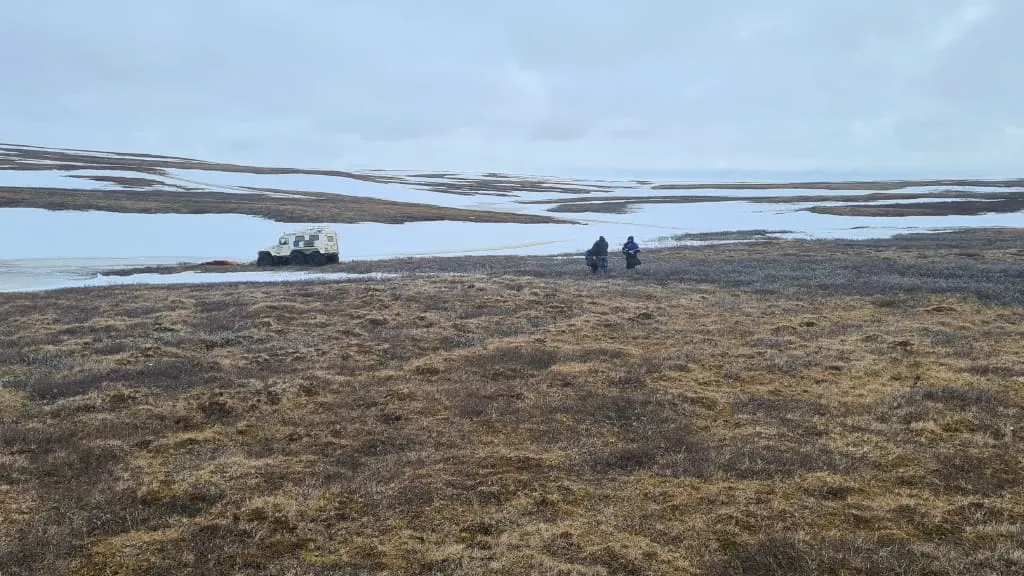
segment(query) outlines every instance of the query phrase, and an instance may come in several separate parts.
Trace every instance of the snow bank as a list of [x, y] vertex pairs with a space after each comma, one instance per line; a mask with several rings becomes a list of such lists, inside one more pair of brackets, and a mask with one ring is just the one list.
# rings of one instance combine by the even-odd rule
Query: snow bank
[[[109, 184], [86, 179], [70, 178], [69, 176], [78, 172], [73, 172], [53, 170], [0, 170], [0, 187], [45, 188], [84, 189], [91, 190], [107, 188]], [[136, 173], [131, 173], [137, 177]]]
[[253, 192], [248, 188], [256, 188], [303, 192], [317, 192], [332, 193], [394, 201], [436, 205], [446, 207], [466, 207], [481, 201], [480, 196], [465, 196], [419, 190], [405, 184], [369, 182], [348, 177], [302, 174], [258, 174], [190, 169], [168, 169], [167, 174], [181, 181], [221, 189], [228, 188], [236, 191]]
[[9, 287], [0, 282], [0, 292], [38, 291], [80, 287], [97, 287], [123, 285], [162, 285], [185, 284], [204, 284], [246, 282], [292, 282], [317, 280], [328, 281], [379, 280], [396, 277], [397, 275], [376, 273], [364, 274], [297, 272], [237, 272], [203, 273], [190, 271], [172, 274], [139, 274], [128, 276], [111, 276], [97, 275], [91, 278], [77, 278], [55, 279], [43, 284], [18, 287]]

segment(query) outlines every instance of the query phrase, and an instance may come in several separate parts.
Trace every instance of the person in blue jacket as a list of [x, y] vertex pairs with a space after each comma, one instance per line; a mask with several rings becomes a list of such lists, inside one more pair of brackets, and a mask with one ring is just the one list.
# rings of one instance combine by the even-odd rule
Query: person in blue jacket
[[629, 236], [626, 242], [623, 244], [622, 251], [626, 259], [626, 269], [632, 269], [642, 264], [638, 256], [640, 249], [639, 245], [635, 241], [633, 236]]

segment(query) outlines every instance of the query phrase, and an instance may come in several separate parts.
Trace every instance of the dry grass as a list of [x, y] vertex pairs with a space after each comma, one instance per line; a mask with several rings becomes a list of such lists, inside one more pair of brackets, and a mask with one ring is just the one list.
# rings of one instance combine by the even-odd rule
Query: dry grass
[[[0, 574], [758, 574], [1018, 574], [1024, 571], [1024, 498], [1020, 490], [1024, 451], [1011, 430], [1024, 424], [1024, 315], [1020, 303], [984, 301], [966, 291], [937, 294], [915, 289], [921, 278], [886, 279], [905, 291], [853, 294], [764, 293], [738, 286], [625, 277], [595, 280], [582, 278], [476, 275], [364, 283], [102, 288], [3, 296], [0, 314]], [[738, 258], [742, 247], [706, 252], [707, 264]], [[917, 257], [877, 248], [894, 262]]]
[[820, 214], [847, 216], [876, 217], [938, 216], [961, 215], [975, 215], [993, 213], [1012, 213], [1024, 210], [1024, 194], [1002, 194], [1000, 198], [978, 200], [921, 202], [912, 204], [898, 203], [864, 204], [852, 204], [841, 206], [814, 206], [803, 210]]
[[[753, 243], [688, 246], [644, 251], [644, 266], [627, 272], [622, 257], [613, 253], [609, 276], [635, 284], [677, 285], [683, 283], [744, 290], [799, 299], [812, 299], [837, 295], [871, 297], [892, 306], [911, 305], [929, 295], [951, 295], [974, 298], [989, 304], [1024, 305], [1024, 268], [1019, 264], [1024, 256], [1024, 229], [994, 229], [900, 235], [890, 239], [813, 241], [776, 239], [766, 235], [777, 231], [733, 231], [678, 239], [712, 241], [747, 239], [762, 240]], [[565, 257], [523, 256], [482, 256], [435, 258], [408, 258], [380, 261], [353, 261], [317, 269], [321, 271], [355, 273], [512, 275], [535, 278], [577, 280], [586, 269], [581, 255]], [[123, 276], [140, 273], [170, 273], [194, 270], [208, 273], [268, 270], [249, 263], [237, 266], [182, 265], [113, 270], [104, 273]]]
[[[950, 295], [973, 298], [991, 304], [1024, 305], [1024, 229], [967, 230], [944, 233], [909, 234], [888, 239], [815, 241], [793, 240], [769, 240], [756, 243], [682, 247], [644, 251], [644, 266], [628, 272], [621, 257], [613, 254], [609, 276], [643, 286], [650, 284], [670, 286], [687, 283], [807, 300], [840, 295], [873, 298], [893, 306], [913, 305], [931, 295]], [[580, 254], [568, 258], [491, 256], [347, 262], [333, 269], [346, 272], [504, 274], [541, 278], [574, 280], [587, 270]]]

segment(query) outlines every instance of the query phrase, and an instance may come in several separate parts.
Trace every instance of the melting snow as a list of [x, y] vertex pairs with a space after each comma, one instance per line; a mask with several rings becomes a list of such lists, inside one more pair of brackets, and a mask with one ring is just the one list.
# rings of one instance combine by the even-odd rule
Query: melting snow
[[218, 188], [228, 188], [238, 191], [251, 193], [250, 188], [256, 188], [303, 192], [303, 191], [333, 193], [395, 201], [437, 205], [447, 207], [466, 207], [481, 201], [479, 196], [466, 196], [418, 190], [403, 184], [369, 182], [348, 177], [302, 174], [260, 174], [225, 172], [191, 169], [167, 169], [168, 174], [183, 181]]
[[[109, 184], [85, 179], [72, 178], [68, 176], [77, 172], [72, 172], [49, 170], [0, 170], [0, 187], [45, 188], [80, 189], [101, 189], [109, 187]], [[137, 177], [137, 173], [131, 173]]]
[[[635, 204], [629, 214], [583, 213], [555, 214], [576, 224], [511, 224], [456, 222], [424, 222], [395, 225], [371, 223], [333, 225], [341, 235], [343, 260], [471, 254], [541, 254], [581, 253], [601, 234], [614, 246], [631, 234], [645, 247], [668, 244], [673, 234], [758, 229], [790, 230], [793, 238], [875, 238], [904, 232], [965, 227], [1021, 226], [1021, 214], [987, 214], [972, 216], [897, 217], [854, 217], [825, 215], [799, 211], [804, 207], [864, 202], [856, 197], [872, 191], [789, 190], [655, 190], [626, 187], [583, 196], [594, 202], [607, 201], [608, 196], [728, 196], [735, 201], [680, 204]], [[123, 214], [103, 212], [68, 212], [10, 208], [0, 210], [0, 290], [93, 285], [86, 282], [124, 283], [120, 280], [97, 276], [98, 271], [115, 267], [110, 258], [147, 259], [151, 262], [170, 263], [224, 258], [243, 261], [254, 261], [257, 251], [274, 243], [278, 235], [306, 224], [283, 224], [245, 215]], [[567, 198], [581, 198], [581, 194], [523, 191], [506, 197], [450, 194], [418, 190], [416, 181], [430, 180], [412, 172], [407, 183], [374, 183], [346, 177], [299, 174], [271, 175], [176, 169], [161, 177], [128, 170], [0, 170], [0, 186], [108, 189], [119, 185], [68, 176], [117, 176], [158, 180], [168, 187], [252, 193], [246, 186], [294, 191], [316, 191], [443, 206], [552, 215], [547, 209]], [[752, 196], [792, 196], [797, 195], [844, 197], [844, 202], [794, 203], [750, 203], [743, 200]], [[1002, 192], [1020, 188], [927, 186], [905, 188], [891, 193], [947, 191]], [[307, 279], [308, 273], [258, 273], [259, 278]], [[886, 200], [882, 202], [916, 203], [955, 200], [940, 198]], [[249, 278], [211, 273], [211, 281]], [[550, 204], [519, 204], [522, 199], [546, 199]]]
[[161, 285], [180, 284], [198, 284], [244, 282], [290, 282], [315, 280], [328, 281], [347, 281], [364, 279], [377, 280], [396, 277], [396, 275], [376, 273], [358, 274], [331, 272], [324, 273], [292, 271], [243, 272], [204, 273], [190, 271], [172, 274], [154, 274], [150, 273], [127, 276], [106, 276], [99, 274], [89, 278], [74, 278], [54, 279], [44, 284], [29, 285], [21, 287], [11, 287], [0, 282], [0, 292], [33, 291], [59, 289], [64, 288], [151, 284]]
[[[468, 254], [545, 254], [582, 252], [601, 234], [614, 244], [633, 234], [639, 242], [649, 244], [660, 238], [686, 232], [709, 232], [752, 229], [783, 229], [813, 237], [865, 238], [891, 235], [891, 231], [969, 226], [1020, 226], [1020, 214], [988, 214], [972, 216], [900, 217], [853, 217], [816, 214], [798, 210], [815, 204], [754, 204], [740, 201], [677, 205], [639, 205], [636, 212], [625, 214], [586, 213], [569, 215], [580, 224], [530, 224], [451, 222], [333, 224], [342, 238], [342, 258], [346, 260], [393, 257]], [[0, 210], [0, 259], [49, 258], [137, 258], [141, 257], [254, 260], [257, 251], [274, 243], [281, 234], [304, 224], [284, 224], [245, 215], [126, 214], [103, 212], [53, 212], [36, 209], [10, 208]]]

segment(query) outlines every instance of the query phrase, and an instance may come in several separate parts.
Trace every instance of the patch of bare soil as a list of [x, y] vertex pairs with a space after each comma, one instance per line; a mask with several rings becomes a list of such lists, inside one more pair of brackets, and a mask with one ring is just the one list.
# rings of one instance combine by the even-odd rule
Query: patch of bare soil
[[927, 202], [908, 204], [895, 203], [869, 204], [855, 204], [840, 206], [813, 206], [802, 210], [815, 213], [844, 216], [877, 217], [939, 216], [962, 215], [975, 215], [991, 213], [1012, 213], [1024, 210], [1024, 193], [1020, 193], [1004, 199]]

